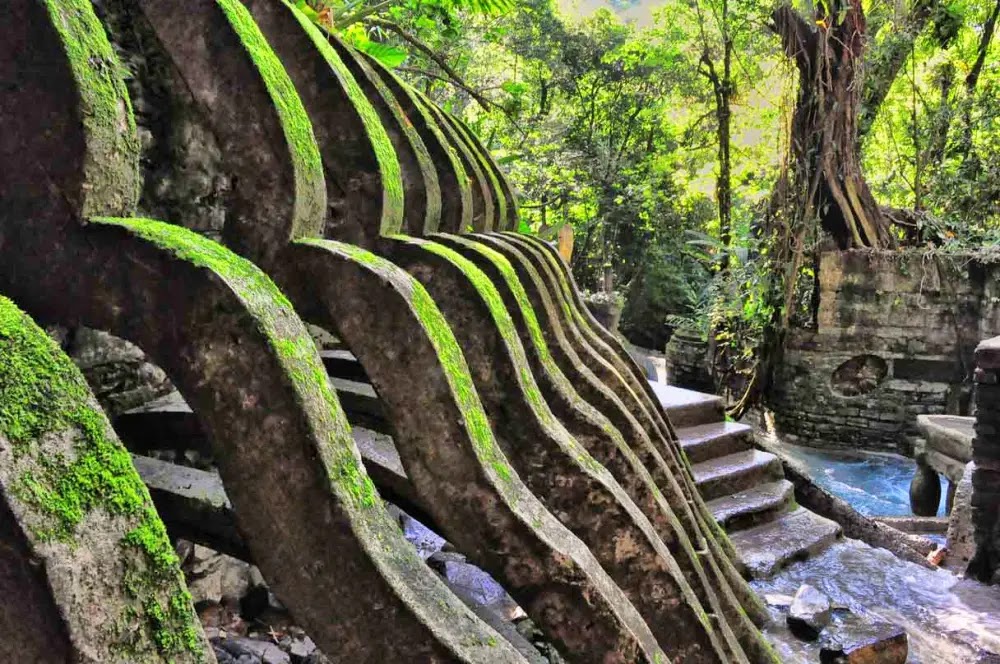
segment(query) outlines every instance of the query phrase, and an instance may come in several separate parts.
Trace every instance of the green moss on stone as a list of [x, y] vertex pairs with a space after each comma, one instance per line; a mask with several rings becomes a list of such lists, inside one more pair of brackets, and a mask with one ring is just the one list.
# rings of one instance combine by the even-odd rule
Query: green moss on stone
[[489, 421], [475, 388], [466, 360], [452, 331], [443, 315], [425, 288], [416, 279], [388, 260], [357, 246], [325, 240], [305, 240], [301, 243], [325, 248], [347, 256], [356, 262], [372, 269], [390, 278], [403, 279], [412, 309], [432, 344], [463, 418], [465, 425], [480, 461], [490, 466], [498, 478], [508, 483], [514, 475], [506, 459], [496, 444]]
[[294, 217], [292, 221], [291, 238], [322, 235], [326, 212], [326, 190], [321, 158], [310, 120], [290, 78], [246, 8], [237, 0], [215, 0], [227, 18], [261, 76], [279, 116], [292, 161], [296, 188]]
[[60, 36], [77, 88], [80, 106], [78, 116], [84, 127], [87, 153], [83, 180], [86, 184], [81, 212], [84, 216], [95, 213], [126, 213], [135, 208], [140, 193], [139, 164], [140, 148], [129, 98], [120, 73], [120, 65], [89, 0], [45, 0], [45, 5], [53, 26]]
[[446, 121], [450, 123], [459, 138], [464, 141], [471, 153], [475, 157], [481, 171], [490, 187], [492, 197], [495, 210], [495, 221], [498, 228], [505, 224], [507, 216], [507, 203], [505, 194], [490, 162], [490, 158], [484, 147], [473, 135], [468, 127], [449, 114], [442, 112]]
[[562, 426], [554, 416], [541, 393], [531, 369], [510, 315], [499, 293], [487, 275], [470, 261], [452, 249], [438, 243], [416, 238], [398, 237], [400, 241], [409, 242], [445, 259], [462, 272], [474, 287], [486, 305], [493, 321], [505, 342], [518, 375], [521, 389], [535, 416], [549, 431], [567, 446], [567, 450], [585, 466], [597, 472], [604, 472], [603, 466], [593, 459]]
[[[110, 425], [97, 407], [80, 372], [51, 339], [9, 301], [0, 297], [0, 410], [0, 435], [11, 443], [16, 457], [33, 456], [35, 471], [24, 473], [11, 488], [13, 496], [34, 509], [32, 532], [40, 540], [73, 543], [85, 518], [95, 510], [128, 518], [137, 525], [123, 537], [122, 544], [139, 551], [141, 560], [125, 571], [129, 594], [147, 608], [172, 587], [179, 593], [183, 587], [176, 557], [163, 525], [154, 510], [148, 492], [133, 467], [129, 453], [112, 434]], [[157, 624], [150, 632], [162, 655], [172, 656], [187, 652], [200, 660], [202, 653], [189, 596], [184, 596], [173, 603], [170, 612], [162, 616], [146, 613], [146, 617]], [[43, 456], [40, 440], [52, 435], [70, 435], [73, 442], [72, 459], [61, 455]]]
[[457, 399], [467, 429], [477, 450], [481, 461], [490, 465], [498, 477], [509, 482], [513, 474], [507, 461], [497, 446], [487, 417], [474, 386], [469, 369], [453, 332], [435, 303], [422, 285], [414, 280], [411, 303], [436, 351], [453, 392]]
[[312, 21], [292, 5], [285, 3], [304, 30], [310, 40], [333, 70], [361, 120], [375, 155], [379, 168], [384, 196], [380, 229], [380, 234], [391, 234], [400, 232], [403, 223], [404, 201], [403, 184], [400, 164], [387, 132], [375, 109], [366, 97], [355, 79], [331, 45], [328, 39]]
[[421, 93], [415, 92], [427, 110], [430, 116], [434, 118], [446, 139], [446, 145], [456, 153], [466, 175], [471, 192], [473, 188], [481, 192], [483, 199], [484, 213], [484, 223], [488, 225], [492, 222], [493, 214], [493, 203], [486, 180], [476, 156], [444, 114], [432, 101]]
[[[462, 223], [471, 223], [473, 212], [472, 181], [455, 146], [448, 136], [445, 129], [441, 126], [432, 110], [434, 108], [432, 102], [415, 89], [405, 83], [399, 82], [409, 95], [415, 109], [422, 117], [426, 125], [444, 149], [448, 158], [448, 165], [455, 175], [459, 190], [458, 193], [461, 201], [463, 213]], [[445, 197], [452, 192], [441, 192]]]
[[328, 439], [321, 451], [330, 473], [331, 484], [357, 508], [367, 509], [380, 505], [377, 493], [355, 452], [346, 418], [329, 382], [313, 341], [302, 323], [297, 318], [290, 302], [267, 275], [253, 264], [217, 243], [184, 228], [148, 219], [95, 218], [92, 222], [121, 227], [190, 264], [211, 271], [225, 282], [245, 306], [276, 353], [301, 398], [321, 404], [328, 415]]

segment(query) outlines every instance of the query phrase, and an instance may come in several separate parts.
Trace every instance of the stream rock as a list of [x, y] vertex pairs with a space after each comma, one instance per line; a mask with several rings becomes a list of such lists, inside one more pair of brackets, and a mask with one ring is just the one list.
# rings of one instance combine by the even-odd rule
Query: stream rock
[[213, 639], [213, 647], [219, 664], [291, 664], [292, 660], [289, 654], [276, 645], [270, 642], [242, 637]]
[[797, 591], [790, 605], [787, 623], [791, 631], [798, 637], [805, 640], [815, 640], [826, 625], [830, 624], [831, 616], [831, 603], [828, 597], [812, 586], [804, 584]]
[[908, 639], [906, 631], [898, 626], [886, 622], [858, 620], [850, 623], [846, 622], [839, 625], [835, 634], [825, 637], [820, 654], [820, 664], [904, 664], [908, 656]]

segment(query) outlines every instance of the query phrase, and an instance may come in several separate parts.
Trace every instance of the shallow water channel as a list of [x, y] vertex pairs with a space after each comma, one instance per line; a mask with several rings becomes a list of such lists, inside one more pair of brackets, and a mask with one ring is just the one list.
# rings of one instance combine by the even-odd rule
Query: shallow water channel
[[[792, 595], [805, 582], [828, 594], [833, 604], [898, 625], [908, 632], [910, 653], [908, 662], [928, 664], [1000, 663], [1000, 587], [988, 587], [941, 569], [929, 569], [900, 559], [884, 549], [877, 549], [855, 540], [844, 539], [812, 559], [791, 565], [771, 579], [752, 582], [760, 594]], [[808, 468], [816, 483], [851, 504], [859, 512], [868, 516], [911, 516], [908, 491], [915, 467], [914, 460], [894, 454], [828, 451], [783, 444], [782, 451]], [[775, 622], [767, 631], [784, 663], [819, 662], [819, 644], [802, 643], [788, 632], [783, 611], [772, 608]], [[944, 515], [944, 485], [939, 515]]]
[[[909, 485], [916, 467], [915, 460], [896, 454], [868, 452], [834, 451], [822, 451], [811, 448], [782, 443], [781, 448], [784, 453], [808, 467], [811, 476], [818, 485], [849, 503], [859, 512], [867, 516], [912, 516], [909, 504]], [[947, 491], [947, 482], [942, 480], [942, 497], [938, 515], [945, 516], [945, 498]]]

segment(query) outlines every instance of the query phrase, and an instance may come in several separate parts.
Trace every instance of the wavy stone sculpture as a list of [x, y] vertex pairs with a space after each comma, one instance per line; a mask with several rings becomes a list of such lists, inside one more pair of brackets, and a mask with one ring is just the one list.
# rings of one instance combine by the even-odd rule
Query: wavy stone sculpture
[[[0, 200], [1, 289], [43, 319], [104, 329], [138, 344], [168, 373], [195, 411], [220, 460], [220, 471], [250, 549], [264, 576], [324, 650], [350, 661], [524, 661], [495, 632], [477, 619], [418, 558], [384, 509], [368, 479], [310, 337], [284, 297], [260, 270], [221, 246], [178, 227], [146, 220], [101, 218], [94, 215], [128, 213], [136, 203], [138, 148], [131, 112], [110, 46], [87, 0], [11, 0], [0, 44], [0, 78], [9, 84], [0, 97]], [[323, 179], [293, 178], [280, 184], [296, 188], [297, 220], [323, 217], [325, 194]], [[306, 153], [293, 175], [320, 171], [308, 122], [292, 138], [307, 136]], [[237, 237], [268, 250], [266, 228], [264, 233]], [[161, 612], [151, 603], [134, 621], [158, 620]], [[260, 210], [271, 210], [281, 202], [267, 196], [269, 189], [260, 191]], [[237, 209], [235, 227], [253, 222], [253, 210]], [[290, 84], [275, 93], [292, 106], [298, 98]], [[235, 2], [226, 6], [237, 19], [247, 16]], [[103, 458], [88, 469], [101, 474]], [[222, 13], [214, 16], [225, 25], [232, 16]], [[253, 153], [239, 156], [250, 164]], [[261, 38], [253, 47], [266, 48]]]
[[[411, 385], [440, 385], [415, 416], [440, 420], [446, 413], [464, 412], [473, 422], [453, 422], [446, 437], [429, 436], [431, 425], [403, 426], [414, 392], [400, 379], [401, 367], [372, 360], [402, 333], [411, 336], [416, 354], [429, 329], [448, 330], [439, 313], [425, 305], [406, 305], [406, 292], [423, 292], [399, 270], [389, 279], [391, 265], [344, 246], [309, 237], [298, 196], [317, 187], [305, 181], [319, 174], [303, 166], [308, 159], [288, 153], [318, 149], [286, 137], [310, 123], [304, 112], [274, 92], [288, 87], [290, 80], [260, 43], [264, 36], [248, 15], [231, 16], [243, 7], [230, 0], [202, 0], [196, 3], [142, 2], [146, 14], [194, 96], [207, 110], [225, 155], [254, 154], [252, 168], [245, 158], [233, 158], [229, 164], [242, 186], [236, 192], [238, 210], [251, 210], [256, 199], [269, 201], [255, 222], [226, 227], [223, 234], [273, 273], [314, 321], [341, 331], [361, 356], [370, 358], [364, 369], [383, 390], [385, 400], [399, 418], [397, 442], [402, 460], [445, 534], [495, 571], [564, 650], [579, 661], [654, 660], [661, 652], [647, 625], [585, 547], [549, 515], [506, 465], [476, 404], [468, 375], [453, 345], [450, 361], [425, 342], [424, 374], [416, 360], [407, 375]], [[297, 10], [281, 3], [279, 13], [253, 3], [249, 6], [267, 17], [262, 23], [272, 41], [303, 39], [316, 29], [300, 20]], [[290, 61], [288, 66], [312, 68], [337, 56], [323, 41], [313, 38], [314, 62]], [[468, 468], [461, 474], [426, 472], [435, 458], [450, 458]], [[217, 43], [232, 39], [227, 58], [207, 58], [208, 34]], [[227, 81], [240, 81], [243, 97], [212, 94]], [[257, 133], [244, 131], [236, 117], [249, 106]], [[377, 316], [390, 315], [395, 302], [399, 312], [382, 335], [364, 334], [385, 324]], [[388, 229], [369, 218], [369, 225], [348, 236], [363, 237]], [[371, 308], [344, 309], [342, 298], [371, 303]], [[299, 240], [276, 247], [262, 246], [280, 236]], [[363, 317], [365, 325], [351, 327], [351, 318]], [[258, 237], [241, 237], [255, 226]], [[333, 154], [336, 145], [318, 148]], [[393, 284], [395, 293], [378, 285]], [[486, 530], [470, 529], [474, 522]]]

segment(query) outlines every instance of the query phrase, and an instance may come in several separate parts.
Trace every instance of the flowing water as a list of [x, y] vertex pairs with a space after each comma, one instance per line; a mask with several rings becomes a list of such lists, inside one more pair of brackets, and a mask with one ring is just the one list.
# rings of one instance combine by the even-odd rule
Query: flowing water
[[[929, 569], [900, 559], [884, 549], [876, 549], [856, 540], [844, 539], [813, 558], [791, 565], [770, 579], [752, 582], [758, 592], [791, 595], [805, 582], [828, 594], [835, 606], [841, 606], [857, 614], [868, 615], [902, 627], [909, 634], [910, 662], [928, 664], [1000, 664], [1000, 587], [989, 587], [957, 576], [943, 569]], [[783, 444], [782, 451], [809, 469], [814, 482], [851, 504], [859, 512], [868, 516], [909, 516], [909, 484], [915, 469], [915, 461], [895, 454], [828, 451]], [[819, 645], [798, 641], [784, 626], [784, 613], [772, 608], [775, 622], [766, 630], [784, 662], [795, 664], [818, 661]], [[939, 515], [943, 516], [946, 489], [943, 485]]]
[[[910, 652], [909, 662], [928, 664], [1000, 664], [1000, 587], [988, 587], [970, 580], [964, 580], [944, 570], [932, 570], [900, 559], [883, 549], [876, 549], [855, 540], [845, 539], [814, 558], [790, 566], [771, 579], [751, 583], [758, 592], [791, 595], [805, 582], [828, 595], [835, 606], [843, 606], [856, 613], [866, 613], [904, 628], [908, 632]], [[775, 624], [766, 631], [778, 649], [783, 662], [793, 664], [818, 661], [819, 646], [798, 641], [784, 627], [784, 617], [775, 611]]]

